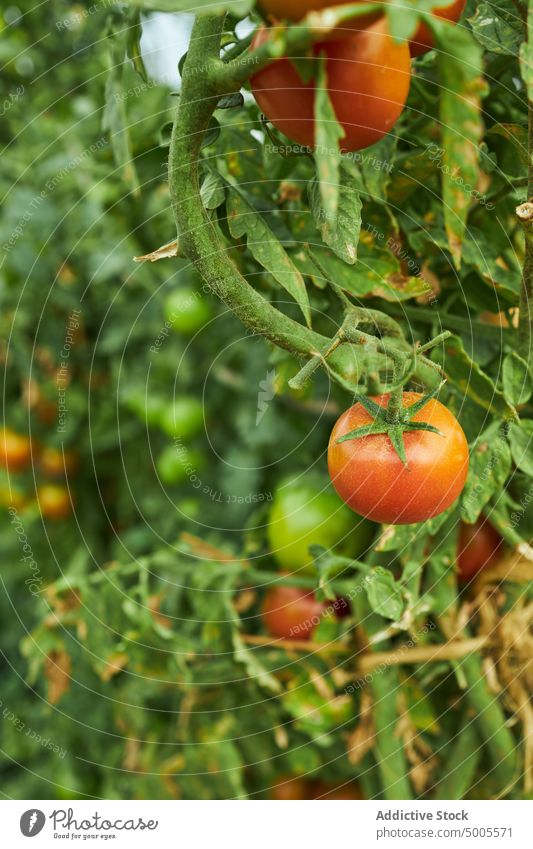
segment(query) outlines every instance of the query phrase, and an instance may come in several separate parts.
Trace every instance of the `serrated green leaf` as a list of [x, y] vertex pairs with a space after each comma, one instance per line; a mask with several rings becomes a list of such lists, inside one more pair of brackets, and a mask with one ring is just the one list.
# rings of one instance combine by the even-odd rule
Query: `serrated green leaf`
[[202, 14], [230, 13], [237, 17], [244, 17], [254, 4], [252, 0], [227, 0], [227, 2], [210, 2], [210, 0], [169, 0], [129, 0], [131, 5], [147, 11], [157, 11], [173, 13], [188, 12], [201, 15]]
[[288, 255], [285, 250], [263, 218], [257, 211], [243, 196], [238, 188], [230, 183], [231, 189], [227, 203], [228, 209], [228, 224], [232, 237], [239, 239], [246, 235], [248, 247], [254, 257], [297, 302], [303, 314], [307, 324], [311, 326], [311, 314], [309, 301], [303, 277]]

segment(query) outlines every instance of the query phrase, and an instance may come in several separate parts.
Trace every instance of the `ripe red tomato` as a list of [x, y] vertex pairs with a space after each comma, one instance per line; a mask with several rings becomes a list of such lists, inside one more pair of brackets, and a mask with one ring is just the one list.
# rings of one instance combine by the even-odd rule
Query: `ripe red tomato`
[[311, 591], [289, 586], [281, 585], [269, 590], [265, 596], [262, 607], [262, 619], [267, 631], [273, 636], [285, 639], [303, 640], [309, 639], [319, 623], [324, 607], [322, 603], [318, 602]]
[[[381, 18], [363, 30], [351, 32], [341, 39], [316, 44], [312, 49], [315, 57], [325, 53], [329, 96], [338, 120], [346, 134], [339, 144], [344, 151], [355, 151], [372, 145], [392, 129], [404, 107], [410, 84], [410, 57], [407, 43], [395, 43], [389, 34], [386, 18]], [[269, 121], [292, 140], [308, 147], [313, 147], [315, 142], [314, 121], [315, 82], [304, 83], [294, 65], [288, 58], [274, 61], [251, 78], [251, 87], [258, 105]], [[269, 37], [267, 28], [259, 28], [251, 45], [257, 47]]]
[[31, 442], [29, 438], [19, 434], [8, 428], [4, 428], [0, 435], [0, 466], [11, 472], [21, 471], [29, 466], [31, 459], [32, 451]]
[[[375, 521], [396, 524], [409, 524], [426, 520], [446, 510], [460, 494], [466, 481], [469, 463], [468, 444], [463, 431], [454, 415], [439, 401], [432, 399], [414, 416], [413, 420], [426, 422], [439, 429], [442, 435], [426, 431], [405, 432], [404, 439], [408, 465], [403, 465], [387, 434], [377, 434], [337, 443], [339, 438], [357, 428], [372, 423], [372, 417], [360, 403], [356, 404], [341, 415], [332, 431], [328, 451], [328, 464], [330, 476], [338, 493], [354, 511]], [[403, 407], [409, 407], [421, 398], [420, 394], [406, 391], [403, 396]], [[387, 394], [372, 399], [381, 406], [386, 406], [389, 399]]]
[[458, 552], [458, 580], [462, 583], [467, 583], [482, 570], [491, 566], [499, 557], [503, 543], [503, 539], [485, 517], [480, 517], [475, 524], [462, 523], [459, 537]]
[[37, 493], [37, 500], [40, 511], [43, 518], [53, 520], [60, 520], [65, 518], [70, 515], [72, 507], [70, 494], [66, 487], [53, 484], [47, 484], [38, 488]]
[[[421, 23], [412, 38], [409, 45], [412, 58], [425, 54], [434, 47], [433, 36], [426, 24]], [[432, 9], [432, 14], [436, 17], [454, 22], [458, 21], [466, 5], [466, 0], [455, 0], [448, 4], [440, 2]]]

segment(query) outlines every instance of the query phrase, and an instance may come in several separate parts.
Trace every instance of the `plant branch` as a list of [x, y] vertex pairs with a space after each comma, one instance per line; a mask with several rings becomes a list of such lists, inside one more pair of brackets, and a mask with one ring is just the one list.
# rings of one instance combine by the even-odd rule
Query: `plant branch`
[[316, 42], [322, 41], [333, 30], [348, 21], [352, 21], [359, 17], [378, 11], [383, 7], [383, 3], [370, 2], [361, 4], [346, 4], [309, 13], [298, 23], [290, 26], [281, 23], [271, 28], [271, 37], [258, 47], [250, 50], [228, 62], [220, 61], [220, 65], [213, 66], [210, 77], [217, 87], [219, 94], [237, 90], [252, 76], [271, 62], [285, 55], [302, 55]]

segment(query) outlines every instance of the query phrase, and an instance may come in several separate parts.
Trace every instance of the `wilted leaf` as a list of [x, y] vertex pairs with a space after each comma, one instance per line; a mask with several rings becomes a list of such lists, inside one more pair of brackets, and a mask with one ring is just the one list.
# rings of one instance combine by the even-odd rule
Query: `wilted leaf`
[[62, 697], [70, 689], [71, 658], [66, 650], [52, 650], [47, 656], [45, 662], [44, 670], [48, 688], [47, 695], [48, 701], [52, 704], [57, 704]]

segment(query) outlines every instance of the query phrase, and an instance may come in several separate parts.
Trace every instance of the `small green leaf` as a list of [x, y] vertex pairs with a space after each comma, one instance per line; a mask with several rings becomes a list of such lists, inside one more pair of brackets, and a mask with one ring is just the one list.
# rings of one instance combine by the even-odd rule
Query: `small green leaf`
[[519, 423], [514, 423], [510, 426], [509, 435], [512, 458], [517, 467], [527, 475], [533, 476], [533, 420], [524, 420]]
[[395, 41], [402, 41], [409, 40], [414, 34], [418, 26], [419, 18], [417, 9], [406, 8], [405, 0], [389, 0], [387, 7], [387, 15], [389, 23], [390, 34]]
[[475, 16], [469, 20], [475, 38], [487, 51], [508, 56], [516, 56], [523, 38], [522, 24], [513, 0], [490, 0], [490, 2], [480, 2], [477, 7]]
[[373, 610], [380, 615], [388, 619], [396, 621], [401, 617], [404, 609], [404, 604], [400, 588], [389, 571], [381, 567], [377, 567], [368, 574], [365, 580], [365, 586], [369, 602]]
[[516, 352], [512, 352], [505, 357], [502, 370], [502, 375], [504, 394], [505, 398], [512, 404], [518, 406], [526, 403], [530, 398], [533, 392], [533, 378], [526, 361]]

